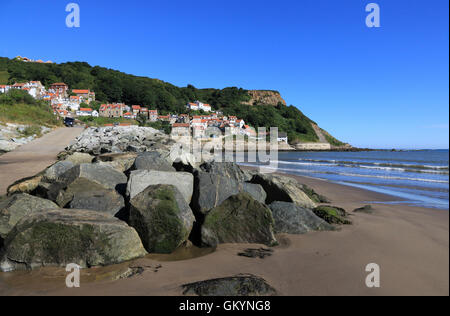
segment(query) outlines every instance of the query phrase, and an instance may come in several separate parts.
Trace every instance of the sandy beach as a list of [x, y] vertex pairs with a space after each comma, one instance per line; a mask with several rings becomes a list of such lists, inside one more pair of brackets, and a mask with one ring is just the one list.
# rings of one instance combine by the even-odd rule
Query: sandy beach
[[[276, 289], [279, 295], [421, 295], [449, 295], [449, 222], [448, 211], [429, 209], [401, 205], [373, 204], [374, 214], [353, 214], [351, 218], [354, 223], [335, 232], [316, 232], [303, 235], [278, 235], [279, 246], [275, 247], [273, 255], [264, 259], [240, 257], [237, 253], [247, 248], [264, 247], [256, 244], [222, 244], [214, 251], [202, 251], [207, 254], [192, 259], [173, 261], [184, 256], [150, 256], [136, 261], [115, 266], [91, 269], [82, 271], [81, 288], [69, 289], [64, 286], [65, 273], [63, 269], [47, 268], [31, 272], [16, 272], [8, 274], [0, 274], [0, 295], [182, 295], [181, 284], [214, 278], [231, 276], [241, 273], [250, 273], [263, 278]], [[331, 199], [333, 205], [340, 206], [350, 211], [372, 202], [396, 201], [394, 197], [310, 178], [294, 177]], [[367, 288], [365, 284], [365, 266], [370, 263], [377, 263], [381, 269], [381, 288]], [[144, 266], [144, 273], [130, 278], [111, 281], [119, 274], [124, 272], [130, 266]]]

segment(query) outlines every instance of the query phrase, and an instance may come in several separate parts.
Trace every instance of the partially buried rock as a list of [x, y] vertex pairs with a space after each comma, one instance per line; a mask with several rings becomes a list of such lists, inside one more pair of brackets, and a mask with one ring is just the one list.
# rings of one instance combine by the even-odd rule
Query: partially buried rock
[[276, 245], [276, 241], [273, 230], [274, 223], [271, 212], [265, 205], [255, 200], [247, 193], [240, 193], [225, 200], [220, 206], [214, 208], [206, 215], [204, 223], [201, 229], [201, 237], [202, 241], [205, 245], [214, 246], [221, 243], [259, 243], [271, 246]]
[[111, 216], [97, 212], [82, 210], [55, 209], [33, 214], [22, 219], [17, 224], [5, 240], [4, 249], [0, 257], [0, 270], [6, 272], [18, 269], [30, 269], [46, 266], [65, 266], [70, 263], [75, 263], [82, 267], [101, 266], [120, 263], [144, 256], [146, 252], [136, 231], [125, 223]]
[[136, 229], [140, 236], [147, 251], [151, 253], [171, 253], [187, 240], [191, 232], [195, 218], [192, 211], [187, 203], [185, 199], [176, 187], [171, 185], [154, 185], [148, 187], [142, 192], [135, 196], [130, 202], [130, 225]]
[[246, 257], [251, 258], [258, 258], [263, 259], [272, 255], [273, 251], [273, 250], [266, 248], [260, 248], [256, 249], [248, 248], [249, 249], [245, 249], [244, 252], [238, 253], [238, 256]]
[[214, 279], [197, 282], [183, 285], [183, 295], [212, 296], [272, 296], [276, 295], [277, 291], [263, 279], [259, 277], [249, 274], [244, 274], [231, 277]]
[[353, 211], [353, 212], [360, 213], [373, 214], [374, 212], [374, 210], [372, 206], [370, 205], [365, 205], [364, 207], [358, 208]]
[[332, 224], [352, 224], [352, 222], [346, 218], [347, 216], [347, 212], [343, 209], [338, 207], [330, 206], [320, 206], [312, 210], [319, 217], [326, 221], [327, 223]]
[[276, 233], [303, 234], [312, 231], [317, 231], [334, 230], [333, 226], [329, 224], [317, 216], [310, 210], [299, 206], [293, 203], [283, 202], [274, 202], [269, 205], [275, 222], [274, 229]]
[[4, 239], [18, 222], [23, 218], [34, 213], [44, 211], [44, 210], [57, 208], [57, 205], [51, 201], [43, 199], [26, 194], [18, 194], [10, 197], [0, 202], [0, 239], [3, 238]]

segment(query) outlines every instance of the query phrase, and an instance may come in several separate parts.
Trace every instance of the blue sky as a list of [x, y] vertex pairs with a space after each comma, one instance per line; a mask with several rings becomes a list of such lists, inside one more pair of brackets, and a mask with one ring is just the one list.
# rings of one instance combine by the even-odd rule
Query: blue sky
[[[67, 28], [65, 6], [72, 1], [57, 0], [35, 1], [25, 0], [19, 1], [3, 0], [0, 10], [0, 56], [13, 57], [19, 55], [58, 62], [82, 61], [115, 69], [128, 73], [156, 78], [181, 86], [192, 84], [199, 88], [236, 86], [248, 89], [270, 89], [280, 91], [287, 102], [296, 106], [335, 136], [356, 146], [380, 148], [449, 148], [449, 112], [449, 38], [448, 1], [388, 0], [379, 1], [347, 0], [276, 0], [236, 0], [98, 1], [78, 0], [81, 11], [81, 28]], [[381, 9], [381, 28], [367, 28], [365, 6], [371, 2], [377, 2]]]

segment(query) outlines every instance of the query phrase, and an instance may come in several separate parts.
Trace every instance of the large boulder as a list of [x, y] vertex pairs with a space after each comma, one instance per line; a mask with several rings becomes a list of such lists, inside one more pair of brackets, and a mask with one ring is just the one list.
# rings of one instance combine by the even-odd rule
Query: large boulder
[[269, 205], [274, 219], [274, 227], [275, 233], [302, 234], [312, 231], [334, 230], [333, 226], [332, 226], [317, 216], [310, 210], [299, 206], [293, 203], [276, 201]]
[[173, 172], [150, 170], [136, 170], [131, 172], [127, 186], [127, 194], [131, 200], [132, 199], [151, 185], [163, 184], [174, 185], [181, 193], [187, 202], [190, 203], [192, 198], [194, 182], [194, 179], [192, 174], [185, 172]]
[[17, 269], [30, 269], [46, 266], [65, 266], [70, 263], [74, 263], [84, 267], [101, 266], [119, 263], [144, 256], [146, 252], [136, 231], [125, 223], [109, 215], [91, 211], [81, 210], [56, 209], [33, 214], [22, 219], [14, 228], [5, 240], [4, 249], [0, 256], [0, 270], [5, 272]]
[[272, 246], [277, 243], [274, 235], [273, 228], [274, 223], [271, 211], [268, 207], [252, 198], [248, 193], [240, 193], [230, 197], [219, 206], [212, 209], [206, 216], [201, 229], [201, 237], [202, 241], [205, 245], [212, 246], [222, 243], [259, 243]]
[[[37, 190], [38, 195], [54, 201], [61, 207], [69, 207], [69, 203], [77, 196], [77, 198], [91, 196], [83, 205], [84, 209], [97, 210], [96, 207], [102, 203], [106, 203], [100, 211], [104, 211], [106, 207], [113, 205], [124, 205], [123, 197], [116, 193], [125, 194], [127, 178], [123, 173], [111, 167], [97, 164], [82, 164], [74, 167], [58, 177], [58, 180], [50, 184], [44, 182], [40, 184]], [[111, 214], [117, 211], [115, 207], [106, 212]], [[112, 197], [112, 201], [107, 203], [108, 197]], [[88, 202], [93, 204], [88, 206]]]
[[277, 175], [261, 174], [257, 174], [252, 177], [251, 183], [259, 184], [263, 187], [267, 194], [266, 204], [270, 204], [275, 201], [292, 202], [302, 207], [311, 209], [317, 206], [305, 193], [302, 189], [302, 186], [294, 179], [289, 177]]
[[176, 170], [168, 160], [163, 157], [160, 152], [155, 151], [150, 152], [145, 152], [138, 155], [135, 161], [133, 166], [135, 170], [150, 170], [167, 171], [171, 171], [175, 172]]
[[59, 177], [67, 171], [74, 167], [74, 163], [70, 161], [59, 161], [45, 170], [43, 177], [43, 180], [47, 182], [52, 182], [57, 181]]
[[235, 177], [231, 177], [219, 174], [200, 171], [195, 171], [195, 181], [197, 185], [196, 187], [194, 208], [201, 213], [204, 214], [208, 213], [211, 209], [221, 204], [232, 195], [235, 195], [241, 192], [247, 192], [254, 198], [263, 204], [266, 199], [266, 194], [261, 185], [237, 181]]
[[57, 208], [57, 205], [51, 201], [36, 197], [26, 194], [16, 194], [0, 202], [0, 238], [5, 238], [17, 223], [23, 218], [31, 214], [45, 210]]
[[148, 187], [142, 192], [135, 196], [130, 202], [130, 225], [134, 227], [140, 236], [146, 250], [151, 253], [171, 253], [187, 240], [191, 232], [195, 218], [191, 209], [183, 196], [175, 186], [171, 185], [153, 185]]
[[127, 182], [127, 177], [123, 173], [118, 171], [111, 167], [102, 165], [94, 164], [82, 164], [74, 167], [69, 170], [59, 177], [60, 182], [67, 186], [77, 184], [81, 184], [85, 182], [90, 182], [98, 184], [105, 188], [119, 190], [124, 188]]

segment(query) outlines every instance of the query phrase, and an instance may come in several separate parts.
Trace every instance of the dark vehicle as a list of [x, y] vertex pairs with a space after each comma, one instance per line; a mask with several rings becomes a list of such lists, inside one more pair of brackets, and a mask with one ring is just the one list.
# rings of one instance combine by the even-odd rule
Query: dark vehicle
[[64, 122], [65, 126], [69, 127], [73, 127], [74, 125], [74, 120], [75, 122], [74, 118], [66, 117], [64, 120]]

